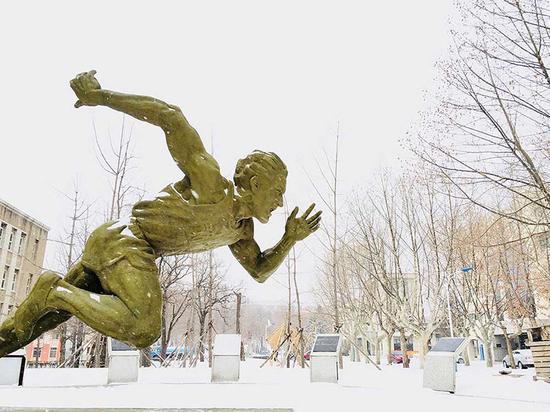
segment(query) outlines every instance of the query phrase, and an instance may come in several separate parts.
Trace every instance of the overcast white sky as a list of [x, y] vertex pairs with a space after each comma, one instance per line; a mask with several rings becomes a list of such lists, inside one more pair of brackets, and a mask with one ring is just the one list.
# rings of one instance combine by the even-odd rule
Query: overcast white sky
[[[317, 175], [316, 157], [323, 163], [323, 149], [332, 154], [337, 121], [340, 121], [341, 199], [343, 203], [354, 188], [366, 185], [370, 176], [383, 166], [395, 165], [399, 158], [406, 158], [398, 142], [423, 107], [423, 92], [432, 88], [436, 61], [446, 54], [449, 43], [448, 19], [452, 11], [450, 0], [412, 1], [210, 1], [148, 2], [134, 1], [21, 1], [3, 3], [0, 19], [1, 58], [0, 141], [0, 197], [51, 227], [50, 237], [57, 239], [70, 212], [70, 204], [58, 191], [70, 192], [77, 175], [83, 195], [101, 205], [109, 188], [94, 155], [93, 120], [103, 142], [120, 130], [122, 115], [103, 108], [72, 108], [75, 98], [67, 82], [79, 72], [95, 69], [102, 88], [153, 96], [180, 106], [209, 147], [210, 135], [214, 137], [215, 154], [226, 177], [231, 178], [236, 161], [255, 148], [277, 152], [289, 168], [287, 200], [303, 208], [318, 198], [303, 171]], [[182, 176], [167, 152], [161, 130], [129, 118], [133, 126], [133, 141], [137, 158], [133, 181], [153, 193]], [[224, 249], [215, 252], [227, 267], [229, 280], [243, 285], [247, 299], [260, 302], [284, 300], [286, 296], [284, 267], [264, 285], [255, 285]], [[305, 300], [312, 303], [311, 289], [317, 276], [315, 260], [302, 244], [298, 269]], [[257, 237], [263, 249], [271, 246], [281, 237], [285, 222], [281, 211], [266, 225], [256, 224]], [[46, 264], [54, 267], [55, 244], [49, 245]], [[317, 239], [305, 240], [310, 249], [319, 248]]]

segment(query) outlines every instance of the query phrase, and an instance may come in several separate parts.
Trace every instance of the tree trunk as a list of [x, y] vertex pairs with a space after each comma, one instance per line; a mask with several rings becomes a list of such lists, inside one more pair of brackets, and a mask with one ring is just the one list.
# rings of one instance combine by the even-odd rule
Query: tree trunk
[[419, 354], [420, 366], [422, 370], [424, 367], [425, 362], [425, 358], [429, 350], [428, 342], [430, 341], [431, 333], [428, 337], [421, 335], [419, 336], [421, 343], [421, 349]]
[[58, 364], [60, 365], [64, 364], [65, 360], [65, 352], [67, 336], [67, 326], [65, 322], [64, 324], [60, 325], [59, 330], [60, 341], [59, 344], [59, 353], [60, 355]]
[[507, 332], [507, 328], [501, 324], [501, 329], [502, 329], [505, 340], [507, 351], [508, 357], [510, 361], [510, 365], [512, 369], [516, 369], [515, 358], [514, 360], [513, 352], [510, 340]]
[[203, 363], [205, 358], [204, 353], [204, 346], [203, 342], [205, 329], [205, 318], [201, 318], [200, 320], [199, 318], [199, 343], [198, 341], [199, 361]]
[[393, 341], [392, 336], [390, 333], [387, 333], [386, 337], [387, 341], [387, 346], [388, 350], [387, 355], [387, 364], [390, 365], [392, 364], [392, 353], [393, 349], [392, 345]]
[[381, 361], [381, 340], [377, 337], [375, 342], [375, 346], [374, 351], [375, 349], [375, 361], [377, 365], [380, 365]]
[[400, 340], [401, 350], [403, 354], [403, 368], [409, 368], [410, 362], [409, 358], [407, 354], [407, 341], [404, 329], [399, 329], [400, 335]]
[[71, 367], [80, 368], [80, 360], [82, 356], [82, 351], [83, 353], [82, 347], [84, 344], [84, 324], [80, 321], [76, 321], [78, 322], [75, 333], [73, 352], [73, 358]]
[[470, 343], [469, 341], [463, 354], [464, 358], [464, 362], [465, 366], [469, 366], [471, 365], [470, 360]]
[[209, 252], [209, 271], [208, 294], [208, 316], [207, 331], [208, 361], [208, 365], [211, 369], [212, 365], [213, 331], [213, 262], [212, 249]]
[[492, 346], [492, 342], [489, 338], [485, 337], [485, 339], [482, 339], [484, 345], [485, 357], [486, 366], [489, 367], [493, 367], [494, 365], [493, 355]]
[[145, 367], [150, 367], [152, 364], [150, 357], [151, 346], [148, 347], [140, 350], [140, 366]]
[[39, 367], [40, 351], [40, 338], [39, 336], [36, 340], [36, 347], [34, 356], [35, 358], [35, 368], [37, 368]]
[[[236, 293], [237, 298], [236, 307], [236, 334], [241, 334], [241, 312], [242, 294], [240, 293]], [[243, 342], [242, 335], [241, 337], [240, 356], [240, 360], [243, 361], [245, 360], [244, 344]]]

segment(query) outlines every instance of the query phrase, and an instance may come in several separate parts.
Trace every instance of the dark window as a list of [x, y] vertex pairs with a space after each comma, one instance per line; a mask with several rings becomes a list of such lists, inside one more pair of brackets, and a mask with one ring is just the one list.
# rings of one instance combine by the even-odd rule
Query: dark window
[[2, 247], [2, 243], [3, 237], [6, 231], [7, 225], [6, 223], [1, 223], [0, 226], [0, 247]]
[[36, 260], [38, 251], [39, 239], [35, 239], [35, 242], [33, 248], [33, 260]]

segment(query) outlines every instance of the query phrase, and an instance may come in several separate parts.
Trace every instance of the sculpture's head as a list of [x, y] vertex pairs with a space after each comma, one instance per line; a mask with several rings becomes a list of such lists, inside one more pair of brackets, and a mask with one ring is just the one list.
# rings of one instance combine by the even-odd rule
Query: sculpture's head
[[266, 223], [275, 209], [283, 206], [283, 195], [286, 189], [287, 168], [280, 158], [274, 153], [257, 150], [237, 162], [234, 178], [238, 193], [244, 198], [248, 200], [252, 216], [256, 218], [262, 223]]

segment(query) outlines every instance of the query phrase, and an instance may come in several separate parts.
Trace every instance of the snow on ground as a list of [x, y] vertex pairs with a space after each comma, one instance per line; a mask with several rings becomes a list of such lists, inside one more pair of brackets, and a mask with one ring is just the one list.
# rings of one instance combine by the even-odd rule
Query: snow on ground
[[351, 411], [382, 410], [386, 412], [400, 410], [439, 411], [486, 411], [550, 411], [550, 383], [533, 381], [534, 369], [513, 371], [515, 376], [502, 376], [498, 374], [500, 367], [488, 369], [480, 362], [468, 367], [458, 365], [457, 388], [455, 395], [422, 388], [422, 371], [415, 363], [407, 370], [398, 365], [383, 366], [381, 372], [367, 364], [346, 362], [338, 384], [309, 383], [309, 370], [297, 368], [259, 367], [262, 361], [251, 359], [241, 364], [241, 378], [239, 383], [210, 384], [210, 369], [204, 367], [192, 368], [141, 368], [139, 383], [132, 384], [106, 385], [107, 369], [27, 369], [24, 387], [0, 387], [0, 407], [83, 407], [190, 408], [213, 407], [240, 408], [263, 407], [292, 407], [296, 412]]

